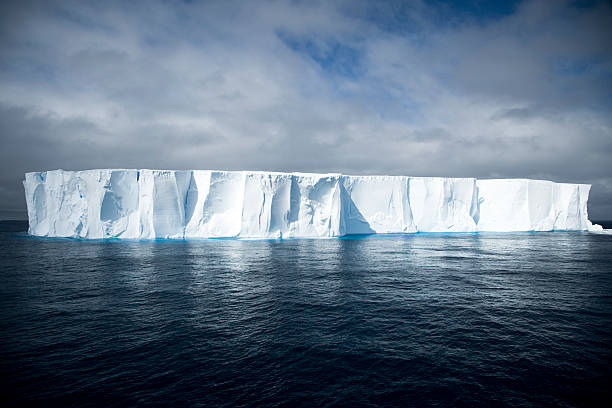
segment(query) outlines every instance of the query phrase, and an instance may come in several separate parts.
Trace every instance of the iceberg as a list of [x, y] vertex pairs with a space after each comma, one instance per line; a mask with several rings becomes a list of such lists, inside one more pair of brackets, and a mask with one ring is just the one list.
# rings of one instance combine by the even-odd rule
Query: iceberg
[[587, 205], [590, 185], [558, 183], [548, 181], [524, 179], [493, 179], [387, 176], [352, 176], [333, 173], [323, 174], [249, 171], [99, 169], [80, 171], [58, 170], [26, 173], [24, 184], [31, 235], [53, 237], [142, 239], [251, 238], [324, 238], [355, 234], [431, 232], [580, 231], [601, 230], [588, 220]]

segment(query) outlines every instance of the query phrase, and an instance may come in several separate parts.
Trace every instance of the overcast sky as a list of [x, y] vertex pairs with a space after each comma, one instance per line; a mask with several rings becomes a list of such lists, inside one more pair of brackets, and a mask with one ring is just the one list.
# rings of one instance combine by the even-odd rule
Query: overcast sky
[[55, 169], [138, 168], [265, 170], [465, 177], [524, 177], [593, 184], [589, 208], [591, 219], [612, 219], [612, 9], [609, 3], [549, 1], [502, 2], [480, 1], [320, 1], [149, 1], [145, 2], [19, 1], [0, 4], [0, 217], [26, 218], [22, 181], [24, 172]]

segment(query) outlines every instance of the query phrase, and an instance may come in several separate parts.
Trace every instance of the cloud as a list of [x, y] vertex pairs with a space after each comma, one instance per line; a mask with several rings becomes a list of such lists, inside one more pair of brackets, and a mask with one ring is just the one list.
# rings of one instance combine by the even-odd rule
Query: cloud
[[4, 2], [0, 14], [0, 142], [0, 210], [24, 209], [21, 181], [24, 171], [105, 167], [205, 168], [486, 177], [536, 177], [560, 181], [593, 183], [592, 218], [610, 218], [612, 197], [612, 114], [612, 10], [603, 2], [580, 8], [569, 2], [528, 1], [501, 8], [457, 8], [438, 3], [410, 2], [187, 2], [64, 2]]

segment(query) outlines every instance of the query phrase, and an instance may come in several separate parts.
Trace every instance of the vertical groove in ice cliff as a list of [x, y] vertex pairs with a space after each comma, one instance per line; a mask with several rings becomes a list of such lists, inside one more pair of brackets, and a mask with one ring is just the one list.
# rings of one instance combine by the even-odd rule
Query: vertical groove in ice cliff
[[480, 217], [480, 204], [479, 200], [477, 180], [475, 178], [473, 181], [473, 187], [472, 202], [470, 208], [470, 215], [474, 221], [474, 222], [477, 228], [478, 226], [479, 221]]

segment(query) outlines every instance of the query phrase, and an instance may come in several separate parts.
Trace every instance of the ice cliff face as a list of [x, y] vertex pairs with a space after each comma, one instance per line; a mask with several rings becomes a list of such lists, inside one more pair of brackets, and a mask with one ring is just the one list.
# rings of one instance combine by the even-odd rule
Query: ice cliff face
[[349, 176], [338, 174], [315, 174], [242, 171], [221, 171], [119, 170], [103, 169], [82, 171], [54, 171], [27, 173], [24, 183], [31, 234], [36, 236], [98, 238], [134, 238], [138, 239], [235, 237], [250, 238], [331, 237], [352, 234], [387, 233], [508, 231], [588, 230], [596, 228], [588, 219], [587, 204], [590, 185], [556, 183], [548, 181], [518, 179], [478, 180], [471, 178], [431, 178], [396, 176]]

